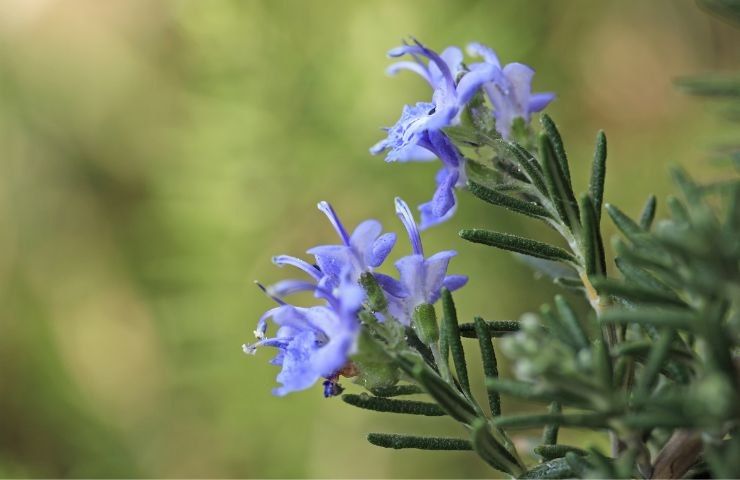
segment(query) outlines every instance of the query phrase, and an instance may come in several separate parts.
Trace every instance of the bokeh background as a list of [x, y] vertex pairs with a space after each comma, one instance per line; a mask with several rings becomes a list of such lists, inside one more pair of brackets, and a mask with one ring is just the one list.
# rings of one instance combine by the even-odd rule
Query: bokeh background
[[[736, 69], [740, 62], [740, 34], [686, 0], [442, 1], [122, 1], [0, 0], [0, 447], [0, 477], [484, 477], [492, 474], [472, 453], [389, 452], [366, 444], [367, 431], [462, 434], [452, 421], [402, 417], [358, 411], [335, 399], [323, 400], [319, 387], [283, 398], [271, 397], [276, 369], [267, 364], [271, 351], [246, 358], [239, 347], [252, 339], [253, 323], [271, 304], [251, 281], [274, 282], [286, 274], [269, 264], [272, 254], [300, 254], [311, 245], [334, 241], [334, 233], [314, 204], [330, 199], [349, 226], [371, 216], [399, 232], [391, 200], [398, 194], [414, 205], [431, 197], [435, 165], [387, 165], [366, 150], [383, 135], [378, 127], [394, 123], [403, 104], [428, 99], [427, 85], [412, 75], [385, 77], [385, 52], [411, 33], [435, 48], [477, 40], [495, 47], [504, 61], [520, 61], [536, 67], [535, 89], [556, 91], [559, 99], [548, 109], [563, 131], [577, 186], [585, 185], [596, 130], [605, 128], [610, 142], [606, 198], [634, 215], [650, 191], [662, 198], [671, 190], [666, 167], [677, 162], [702, 179], [723, 174], [709, 162], [711, 147], [736, 135], [715, 114], [711, 104], [684, 96], [671, 85], [675, 76]], [[455, 234], [463, 226], [494, 227], [541, 238], [542, 227], [462, 196], [457, 217], [423, 236], [427, 250], [459, 249], [450, 271], [470, 274], [471, 282], [457, 297], [462, 318], [510, 319], [549, 300], [556, 289], [506, 254], [464, 243]], [[573, 431], [570, 439], [600, 445], [604, 439]], [[505, 401], [510, 411], [540, 407]], [[524, 446], [529, 441], [526, 431], [516, 438]], [[409, 251], [402, 241], [396, 254]]]

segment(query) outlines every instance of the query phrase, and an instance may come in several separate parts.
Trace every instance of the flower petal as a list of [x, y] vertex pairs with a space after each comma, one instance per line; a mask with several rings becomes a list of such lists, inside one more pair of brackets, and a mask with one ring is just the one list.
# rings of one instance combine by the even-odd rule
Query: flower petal
[[530, 96], [528, 107], [529, 113], [534, 113], [542, 111], [545, 107], [555, 99], [555, 94], [550, 92], [545, 93], [537, 93]]
[[395, 233], [387, 233], [380, 236], [373, 244], [371, 250], [366, 253], [365, 260], [368, 265], [374, 268], [378, 267], [383, 263], [390, 253], [396, 242], [397, 237]]
[[382, 232], [382, 225], [376, 220], [366, 220], [358, 225], [353, 232], [350, 238], [350, 244], [355, 250], [355, 252], [364, 257], [371, 249], [373, 244]]
[[468, 280], [468, 276], [464, 275], [459, 275], [453, 274], [445, 277], [443, 281], [443, 286], [452, 292], [461, 288], [467, 284]]
[[375, 273], [373, 274], [376, 279], [378, 283], [384, 291], [391, 295], [395, 297], [402, 298], [407, 297], [409, 293], [404, 284], [392, 277], [391, 276], [379, 273]]

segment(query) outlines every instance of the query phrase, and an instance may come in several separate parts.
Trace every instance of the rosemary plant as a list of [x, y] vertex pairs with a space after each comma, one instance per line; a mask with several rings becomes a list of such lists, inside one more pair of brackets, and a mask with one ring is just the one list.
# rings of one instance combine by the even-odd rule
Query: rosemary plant
[[[517, 62], [503, 66], [494, 52], [481, 44], [469, 44], [468, 54], [483, 61], [466, 64], [461, 50], [451, 47], [438, 54], [415, 40], [389, 52], [391, 57], [409, 57], [391, 66], [390, 74], [406, 68], [422, 76], [433, 90], [432, 101], [405, 107], [399, 121], [371, 151], [386, 152], [388, 161], [442, 160], [434, 199], [420, 206], [419, 225], [403, 199], [394, 201], [414, 253], [397, 261], [398, 279], [377, 272], [397, 240], [372, 219], [362, 223], [350, 235], [329, 203], [320, 203], [342, 242], [309, 249], [313, 263], [289, 256], [275, 257], [275, 264], [297, 266], [309, 279], [288, 280], [263, 288], [279, 304], [262, 317], [255, 333], [259, 341], [244, 348], [250, 354], [263, 345], [278, 349], [273, 363], [281, 366], [277, 396], [304, 389], [322, 380], [326, 397], [339, 396], [351, 406], [385, 413], [451, 417], [462, 426], [460, 438], [369, 433], [370, 444], [392, 449], [471, 450], [492, 468], [516, 478], [719, 478], [740, 476], [740, 185], [737, 150], [724, 152], [734, 162], [724, 182], [698, 184], [678, 167], [671, 172], [679, 193], [665, 200], [670, 217], [656, 221], [657, 199], [650, 194], [641, 213], [633, 218], [605, 201], [604, 184], [607, 167], [607, 140], [604, 132], [597, 133], [589, 184], [578, 188], [573, 185], [567, 151], [554, 120], [542, 113], [538, 130], [530, 125], [531, 117], [555, 98], [551, 93], [531, 93], [532, 69]], [[562, 237], [565, 248], [503, 232], [466, 227], [458, 234], [468, 241], [517, 254], [564, 289], [579, 291], [593, 313], [579, 316], [563, 295], [517, 321], [459, 320], [451, 291], [464, 287], [467, 277], [446, 274], [454, 250], [425, 256], [420, 232], [454, 215], [457, 191], [463, 189], [484, 202], [544, 222]], [[559, 443], [560, 426], [609, 432], [611, 451]], [[739, 98], [740, 82], [721, 79], [685, 79], [680, 84], [697, 93]], [[542, 443], [532, 451], [540, 462], [528, 463], [509, 437], [512, 429], [542, 427]], [[467, 363], [474, 343], [485, 374], [486, 400], [473, 396]], [[541, 411], [511, 416], [501, 410], [501, 394], [542, 403]], [[301, 309], [283, 299], [298, 291], [312, 291], [321, 305]], [[739, 16], [737, 1], [703, 1], [708, 9]], [[500, 352], [510, 357], [516, 378], [501, 378], [496, 361]], [[600, 225], [609, 220], [622, 234], [606, 246]], [[366, 392], [343, 394], [342, 377], [352, 378]], [[274, 337], [267, 338], [268, 319], [279, 327]], [[425, 400], [403, 398], [409, 395], [426, 395]]]

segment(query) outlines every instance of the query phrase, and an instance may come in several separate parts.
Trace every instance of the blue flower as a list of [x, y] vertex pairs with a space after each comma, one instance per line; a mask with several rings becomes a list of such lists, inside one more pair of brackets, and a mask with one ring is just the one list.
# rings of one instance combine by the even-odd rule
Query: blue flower
[[[316, 266], [290, 255], [280, 255], [273, 258], [273, 263], [279, 266], [290, 265], [305, 273], [308, 278], [283, 280], [263, 289], [279, 305], [265, 313], [259, 320], [255, 332], [258, 342], [243, 347], [246, 353], [254, 353], [258, 347], [267, 346], [277, 348], [278, 352], [272, 363], [283, 367], [277, 379], [283, 385], [273, 391], [281, 396], [293, 391], [308, 388], [321, 378], [325, 378], [325, 393], [342, 391], [336, 382], [337, 375], [349, 365], [349, 357], [355, 350], [359, 325], [357, 314], [366, 295], [358, 283], [361, 274], [380, 266], [388, 256], [396, 241], [395, 233], [382, 234], [382, 226], [376, 220], [368, 220], [357, 226], [350, 236], [330, 204], [322, 201], [317, 206], [329, 219], [340, 238], [342, 244], [317, 246], [307, 251], [316, 259]], [[301, 291], [309, 291], [325, 301], [325, 305], [306, 308], [297, 307], [286, 303], [282, 298]], [[267, 339], [268, 319], [279, 327], [275, 336]]]
[[519, 63], [510, 63], [502, 68], [496, 53], [488, 47], [478, 43], [470, 43], [467, 48], [468, 55], [482, 57], [483, 62], [470, 65], [471, 71], [489, 66], [493, 66], [501, 70], [501, 75], [494, 81], [486, 83], [483, 87], [493, 107], [496, 129], [504, 139], [510, 139], [513, 122], [517, 118], [522, 118], [527, 125], [532, 114], [543, 110], [555, 97], [554, 93], [531, 93], [531, 86], [534, 70], [529, 66]]
[[338, 245], [320, 245], [306, 251], [315, 257], [316, 266], [292, 256], [282, 255], [273, 257], [273, 263], [278, 266], [290, 265], [304, 272], [309, 276], [309, 280], [284, 280], [268, 287], [266, 292], [273, 297], [280, 298], [302, 291], [314, 291], [317, 297], [337, 296], [341, 274], [347, 274], [354, 282], [358, 281], [362, 273], [371, 271], [381, 265], [390, 253], [396, 241], [396, 233], [382, 233], [382, 226], [377, 220], [366, 220], [356, 227], [350, 236], [334, 210], [328, 202], [323, 201], [318, 203], [318, 208], [327, 216], [339, 236], [342, 243]]
[[[340, 296], [326, 295], [327, 305], [304, 308], [287, 304], [277, 298], [279, 306], [267, 311], [260, 320], [261, 326], [256, 333], [261, 339], [256, 343], [242, 346], [245, 353], [254, 354], [259, 347], [274, 347], [279, 351], [270, 363], [282, 367], [277, 379], [281, 386], [273, 390], [274, 395], [281, 396], [310, 387], [322, 378], [334, 380], [341, 371], [350, 365], [349, 357], [355, 352], [360, 327], [357, 316], [365, 294], [356, 282], [350, 279], [349, 270], [341, 275]], [[269, 318], [279, 328], [273, 338], [265, 338], [266, 322]]]
[[395, 203], [397, 213], [407, 231], [412, 247], [413, 253], [398, 260], [395, 265], [399, 273], [399, 280], [383, 276], [376, 276], [388, 295], [390, 315], [405, 325], [409, 325], [415, 308], [424, 303], [434, 304], [441, 296], [441, 289], [445, 287], [452, 291], [459, 289], [467, 283], [467, 276], [461, 275], [447, 275], [447, 270], [450, 260], [458, 253], [452, 250], [443, 251], [426, 258], [424, 254], [419, 231], [407, 204], [401, 198], [396, 198]]
[[[389, 73], [394, 74], [400, 70], [410, 70], [416, 72], [429, 83], [433, 90], [432, 102], [403, 107], [402, 116], [395, 125], [387, 129], [388, 135], [369, 150], [375, 155], [387, 150], [386, 161], [426, 161], [435, 157], [442, 161], [443, 169], [437, 174], [437, 188], [432, 200], [420, 206], [422, 230], [446, 220], [453, 215], [456, 202], [454, 189], [465, 184], [465, 167], [464, 158], [443, 132], [443, 128], [458, 123], [460, 112], [485, 82], [489, 82], [500, 75], [500, 70], [493, 65], [481, 65], [473, 71], [464, 71], [461, 51], [455, 47], [449, 47], [440, 55], [416, 41], [414, 45], [405, 45], [391, 50], [388, 56], [395, 57], [410, 55], [414, 60], [398, 62], [389, 67]], [[420, 57], [428, 58], [428, 64], [423, 63]]]

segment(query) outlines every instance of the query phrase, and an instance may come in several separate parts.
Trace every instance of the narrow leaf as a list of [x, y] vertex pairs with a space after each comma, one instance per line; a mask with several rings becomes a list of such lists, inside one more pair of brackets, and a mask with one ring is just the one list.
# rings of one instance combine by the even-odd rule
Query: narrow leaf
[[622, 298], [632, 302], [643, 303], [661, 304], [675, 306], [686, 306], [686, 304], [672, 292], [632, 283], [623, 282], [618, 280], [600, 277], [592, 279], [592, 283], [595, 289], [601, 294], [606, 294]]
[[639, 377], [635, 392], [636, 397], [641, 398], [647, 398], [651, 390], [654, 386], [663, 367], [670, 354], [671, 347], [676, 337], [677, 331], [670, 329], [663, 329], [660, 334], [658, 340], [651, 349], [644, 367]]
[[678, 297], [674, 294], [670, 288], [646, 270], [637, 266], [633, 263], [621, 257], [615, 258], [615, 263], [617, 267], [624, 276], [626, 280], [634, 284], [654, 291], [658, 290], [668, 295], [672, 294], [674, 298], [678, 299]]
[[499, 145], [501, 145], [515, 163], [520, 166], [523, 171], [536, 190], [547, 196], [547, 189], [541, 168], [535, 159], [523, 148], [515, 143], [502, 141]]
[[682, 330], [693, 330], [696, 319], [695, 315], [689, 310], [676, 308], [640, 308], [635, 310], [619, 309], [611, 309], [603, 313], [599, 319], [602, 323], [625, 324], [633, 323], [645, 325], [652, 325], [656, 327], [665, 327], [674, 328]]
[[583, 194], [580, 199], [580, 209], [582, 230], [581, 231], [581, 238], [584, 251], [585, 268], [588, 275], [604, 275], [606, 272], [606, 262], [602, 238], [599, 225], [599, 220], [597, 217], [595, 208], [589, 195]]
[[545, 182], [547, 187], [549, 196], [553, 203], [561, 219], [571, 230], [575, 231], [580, 221], [578, 207], [569, 178], [563, 171], [554, 150], [553, 144], [546, 134], [539, 135], [539, 153], [542, 164]]
[[[510, 333], [519, 331], [520, 325], [518, 321], [486, 321], [485, 324], [491, 337], [500, 337]], [[465, 323], [459, 325], [459, 332], [461, 337], [472, 338], [477, 338], [475, 323]]]
[[[553, 445], [557, 444], [558, 439], [559, 427], [560, 426], [556, 423], [545, 425], [543, 430], [542, 441], [544, 445]], [[554, 401], [549, 405], [548, 410], [548, 414], [560, 414], [562, 410], [560, 402]]]
[[471, 437], [473, 447], [480, 457], [490, 465], [497, 469], [517, 477], [523, 472], [523, 469], [518, 463], [504, 447], [496, 441], [489, 430], [489, 424], [483, 419], [477, 418], [472, 426]]
[[550, 218], [548, 211], [542, 206], [532, 202], [528, 202], [509, 195], [504, 194], [492, 189], [486, 187], [471, 180], [468, 184], [469, 191], [477, 197], [491, 204], [503, 207], [515, 212], [539, 219]]
[[377, 397], [393, 397], [398, 396], [418, 394], [423, 393], [423, 389], [415, 385], [406, 384], [408, 385], [398, 385], [387, 387], [376, 387], [370, 390], [372, 394]]
[[667, 197], [667, 205], [671, 213], [672, 219], [680, 223], [686, 223], [690, 222], [689, 214], [687, 209], [685, 205], [675, 196], [672, 195]]
[[460, 385], [466, 393], [470, 394], [470, 386], [465, 355], [460, 335], [457, 317], [456, 308], [451, 293], [446, 289], [442, 289], [442, 297], [444, 332], [447, 337], [447, 341]]
[[501, 416], [493, 420], [494, 424], [500, 427], [525, 428], [542, 426], [546, 424], [556, 424], [560, 426], [597, 428], [606, 428], [608, 425], [608, 418], [605, 414], [599, 413], [564, 414], [540, 414]]
[[429, 437], [395, 434], [377, 433], [371, 433], [366, 437], [371, 444], [384, 448], [403, 449], [442, 450], [472, 450], [471, 442], [465, 439], [441, 437]]
[[591, 177], [589, 185], [589, 192], [596, 218], [597, 226], [601, 218], [601, 212], [603, 201], [606, 168], [607, 148], [607, 141], [603, 130], [598, 132], [596, 146], [592, 168]]
[[544, 444], [546, 445], [541, 445], [534, 448], [534, 453], [541, 457], [546, 461], [564, 457], [568, 452], [572, 452], [577, 455], [584, 456], [589, 453], [577, 447], [566, 445]]
[[521, 237], [514, 235], [479, 229], [464, 229], [459, 232], [460, 236], [469, 241], [483, 244], [514, 252], [554, 261], [563, 261], [576, 263], [575, 258], [568, 252], [558, 247], [534, 240]]
[[640, 217], [639, 223], [640, 227], [647, 231], [651, 228], [655, 216], [657, 201], [655, 195], [651, 194], [648, 198], [642, 210]]
[[559, 164], [563, 174], [569, 184], [571, 180], [568, 161], [561, 136], [555, 124], [549, 115], [543, 114], [541, 117], [541, 123], [545, 132], [552, 143]]
[[433, 403], [407, 400], [397, 400], [379, 397], [375, 397], [365, 394], [343, 394], [342, 400], [351, 405], [359, 408], [383, 412], [430, 416], [441, 416], [445, 415], [445, 411], [437, 405]]
[[465, 424], [469, 424], [476, 418], [476, 412], [464, 397], [456, 391], [447, 383], [423, 364], [416, 364], [409, 373], [414, 378], [419, 382], [426, 391], [439, 405], [441, 409], [455, 419]]
[[615, 224], [626, 237], [632, 240], [637, 235], [645, 232], [641, 227], [615, 206], [610, 204], [606, 204], [605, 207], [612, 220]]
[[563, 296], [559, 295], [555, 295], [555, 301], [556, 307], [561, 321], [563, 325], [569, 332], [574, 342], [575, 342], [579, 349], [587, 348], [589, 345], [588, 337], [579, 322], [574, 312]]
[[486, 386], [488, 390], [508, 395], [527, 400], [536, 401], [548, 402], [552, 401], [552, 396], [546, 393], [537, 385], [521, 381], [498, 378], [486, 378]]
[[[498, 378], [498, 369], [497, 362], [491, 336], [486, 324], [480, 317], [474, 318], [476, 334], [479, 341], [484, 373], [486, 378]], [[495, 390], [487, 389], [489, 404], [492, 416], [499, 416], [501, 413], [501, 403], [499, 394]]]

